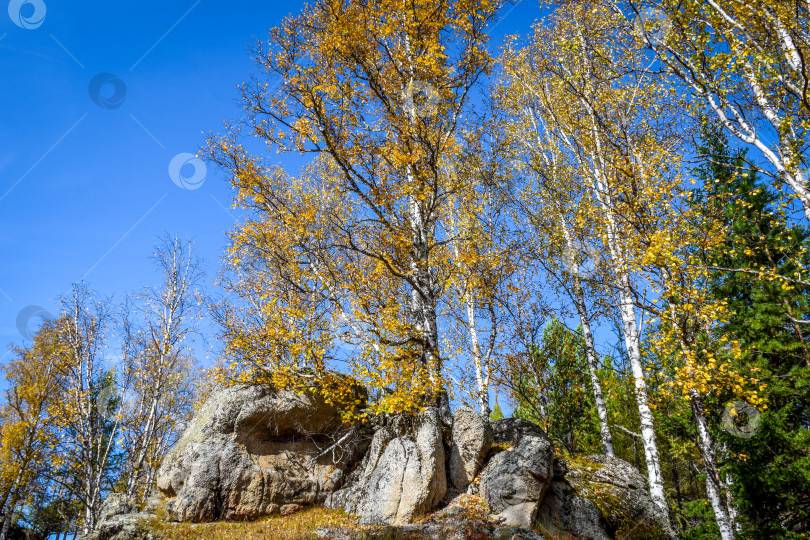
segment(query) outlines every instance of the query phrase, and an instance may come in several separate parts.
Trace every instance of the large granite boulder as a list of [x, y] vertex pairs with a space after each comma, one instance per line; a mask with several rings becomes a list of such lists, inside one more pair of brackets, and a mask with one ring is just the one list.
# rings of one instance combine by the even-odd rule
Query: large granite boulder
[[480, 482], [480, 492], [493, 516], [507, 525], [516, 527], [529, 528], [533, 523], [546, 490], [554, 475], [554, 456], [552, 442], [545, 436], [524, 435], [513, 449], [501, 452], [494, 456], [483, 470]]
[[[657, 518], [657, 512], [648, 492], [645, 478], [630, 464], [618, 458], [601, 455], [594, 455], [568, 461], [568, 473], [562, 482], [555, 481], [548, 493], [538, 514], [538, 523], [543, 530], [559, 535], [569, 534], [582, 539], [597, 539], [618, 537], [645, 539], [670, 537], [672, 533], [663, 528]], [[597, 511], [603, 516], [601, 520], [596, 518]]]
[[450, 449], [449, 470], [449, 478], [454, 487], [460, 490], [465, 490], [475, 477], [481, 468], [493, 442], [493, 431], [489, 421], [486, 417], [472, 409], [464, 407], [458, 407], [455, 412], [452, 431], [452, 445]]
[[442, 438], [442, 423], [437, 408], [429, 408], [415, 417], [398, 416], [392, 418], [375, 432], [370, 447], [358, 468], [352, 473], [345, 487], [327, 498], [326, 505], [335, 508], [343, 508], [347, 513], [359, 515], [361, 524], [378, 524], [399, 525], [409, 523], [436, 507], [446, 493], [445, 453]]
[[279, 512], [284, 505], [309, 505], [321, 502], [340, 485], [345, 470], [355, 458], [357, 447], [350, 427], [343, 425], [337, 410], [317, 397], [284, 390], [276, 390], [266, 385], [239, 385], [216, 390], [205, 402], [177, 443], [164, 460], [157, 477], [157, 487], [169, 499], [166, 505], [168, 516], [174, 520], [199, 522], [223, 519], [250, 519]]

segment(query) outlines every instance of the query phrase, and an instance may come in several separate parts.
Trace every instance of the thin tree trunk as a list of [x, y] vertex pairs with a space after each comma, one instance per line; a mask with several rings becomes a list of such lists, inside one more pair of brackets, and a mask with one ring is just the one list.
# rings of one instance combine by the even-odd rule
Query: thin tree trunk
[[586, 356], [591, 384], [600, 424], [600, 436], [604, 453], [611, 457], [615, 457], [615, 453], [612, 440], [612, 435], [609, 428], [607, 410], [600, 381], [597, 372], [597, 356], [586, 305], [584, 291], [582, 287], [579, 266], [575, 252], [576, 246], [572, 237], [567, 223], [560, 212], [558, 217], [569, 253], [566, 262], [571, 272], [573, 284], [573, 293], [572, 297], [582, 326]]
[[[436, 307], [435, 290], [429, 262], [429, 241], [433, 234], [430, 224], [426, 222], [422, 207], [416, 197], [412, 196], [408, 202], [408, 215], [413, 236], [412, 238], [414, 258], [411, 264], [411, 311], [416, 320], [416, 326], [422, 340], [422, 359], [435, 391], [440, 383], [441, 369], [438, 354], [438, 329]], [[412, 98], [405, 108], [413, 128], [419, 120], [415, 102]], [[405, 45], [409, 56], [408, 60], [410, 73], [409, 87], [413, 85], [415, 78], [413, 74], [413, 61], [410, 57], [410, 43]], [[408, 184], [414, 187], [417, 181], [412, 165], [408, 165], [407, 170]], [[447, 398], [439, 395], [440, 407]], [[403, 93], [407, 92], [407, 87], [402, 89]]]
[[465, 292], [465, 302], [466, 306], [468, 330], [470, 335], [478, 396], [479, 411], [488, 417], [490, 413], [488, 390], [488, 382], [485, 377], [482, 355], [478, 338], [478, 334], [476, 326], [476, 320], [474, 300], [473, 295], [468, 286]]
[[141, 439], [137, 457], [133, 468], [130, 473], [127, 483], [126, 493], [127, 497], [133, 497], [138, 483], [138, 479], [145, 460], [149, 445], [152, 439], [153, 422], [155, 421], [156, 412], [159, 396], [153, 395], [149, 414], [142, 439]]
[[708, 423], [704, 413], [702, 400], [696, 391], [692, 390], [690, 394], [690, 404], [697, 423], [700, 449], [705, 466], [707, 495], [711, 504], [719, 531], [722, 540], [734, 540], [734, 524], [722, 499], [723, 483], [717, 469], [715, 447], [709, 431]]
[[640, 338], [636, 317], [636, 312], [628, 277], [623, 275], [620, 291], [620, 311], [622, 319], [625, 343], [634, 378], [636, 399], [639, 412], [642, 441], [644, 446], [650, 495], [664, 523], [669, 526], [668, 508], [664, 490], [664, 485], [654, 428], [653, 417], [648, 402], [648, 392], [641, 357], [639, 342]]
[[733, 499], [732, 493], [733, 477], [732, 473], [727, 473], [726, 475], [724, 484], [726, 497], [726, 504], [730, 521], [735, 532], [740, 532], [741, 530], [740, 524], [737, 518], [738, 516], [738, 511]]
[[619, 309], [622, 320], [622, 329], [634, 379], [636, 397], [640, 419], [640, 429], [645, 452], [650, 496], [658, 511], [661, 522], [668, 536], [674, 536], [669, 521], [669, 515], [654, 428], [653, 418], [648, 402], [648, 394], [640, 350], [640, 331], [638, 327], [634, 300], [626, 257], [620, 242], [611, 192], [607, 187], [604, 176], [609, 167], [604, 159], [599, 124], [592, 106], [586, 99], [581, 102], [590, 115], [595, 145], [590, 155], [590, 165], [593, 175], [591, 180], [593, 195], [605, 213], [607, 246], [614, 264], [619, 274]]
[[670, 457], [671, 464], [673, 471], [673, 479], [674, 485], [676, 492], [676, 504], [678, 508], [679, 512], [682, 512], [682, 494], [680, 482], [680, 478], [677, 461], [674, 457]]
[[574, 293], [576, 306], [582, 328], [589, 373], [595, 402], [600, 422], [600, 437], [605, 454], [611, 457], [615, 457], [612, 436], [609, 429], [606, 405], [597, 371], [597, 356], [584, 298], [584, 294], [577, 275], [574, 285]]
[[[480, 412], [488, 417], [490, 413], [488, 389], [489, 385], [489, 374], [485, 372], [484, 360], [481, 350], [476, 323], [477, 319], [475, 309], [475, 299], [469, 283], [469, 278], [463, 279], [464, 293], [464, 300], [466, 311], [466, 317], [467, 329], [469, 334], [477, 388], [477, 399]], [[449, 218], [451, 231], [455, 237], [456, 229], [455, 220], [451, 211]], [[460, 262], [460, 254], [456, 241], [453, 245], [455, 259]], [[469, 270], [462, 266], [460, 270], [466, 274]]]

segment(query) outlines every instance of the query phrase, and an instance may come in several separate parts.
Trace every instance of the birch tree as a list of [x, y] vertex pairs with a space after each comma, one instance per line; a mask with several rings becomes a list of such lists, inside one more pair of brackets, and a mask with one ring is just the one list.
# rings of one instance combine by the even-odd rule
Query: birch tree
[[[225, 330], [235, 359], [259, 359], [279, 384], [299, 379], [305, 367], [323, 382], [329, 378], [327, 364], [345, 360], [351, 373], [374, 388], [395, 387], [379, 406], [389, 410], [407, 410], [424, 397], [442, 395], [445, 390], [440, 344], [440, 306], [449, 278], [450, 247], [438, 225], [446, 212], [448, 197], [458, 188], [444, 168], [458, 153], [457, 132], [460, 118], [480, 77], [489, 69], [485, 30], [498, 8], [492, 4], [472, 1], [364, 2], [320, 0], [271, 31], [269, 42], [257, 52], [260, 68], [279, 79], [278, 91], [262, 80], [243, 86], [248, 129], [275, 150], [299, 152], [317, 157], [301, 175], [289, 177], [240, 145], [235, 134], [211, 140], [211, 157], [228, 171], [237, 190], [237, 203], [249, 210], [252, 217], [232, 234], [231, 262], [235, 271], [234, 290], [241, 291], [251, 332], [232, 317]], [[248, 335], [262, 336], [261, 344]]]
[[108, 337], [110, 314], [105, 301], [97, 300], [85, 284], [75, 284], [70, 294], [61, 298], [62, 311], [58, 334], [62, 347], [60, 397], [59, 427], [68, 435], [59, 443], [59, 451], [69, 458], [68, 468], [79, 478], [81, 487], [77, 495], [84, 508], [82, 527], [85, 534], [94, 530], [104, 491], [112, 488], [113, 464], [112, 460], [115, 449], [115, 439], [119, 432], [121, 417], [109, 408], [115, 398], [117, 384], [104, 362], [103, 351]]
[[555, 13], [558, 25], [538, 29], [537, 48], [531, 49], [534, 72], [541, 74], [543, 83], [533, 86], [545, 133], [550, 133], [574, 172], [572, 178], [585, 188], [587, 196], [578, 201], [578, 210], [591, 205], [590, 216], [611, 263], [612, 280], [602, 282], [616, 297], [627, 351], [634, 377], [651, 494], [662, 513], [667, 510], [641, 350], [642, 318], [646, 312], [660, 323], [653, 343], [677, 366], [672, 383], [689, 403], [698, 431], [697, 441], [707, 476], [706, 488], [722, 538], [734, 538], [734, 525], [730, 492], [719, 474], [716, 448], [703, 405], [706, 397], [726, 387], [757, 402], [755, 381], [738, 373], [734, 368], [739, 349], [733, 341], [710, 345], [714, 327], [727, 316], [723, 300], [712, 298], [705, 286], [707, 271], [688, 253], [708, 249], [722, 237], [722, 231], [706, 223], [696, 226], [681, 197], [680, 159], [682, 134], [676, 127], [680, 102], [667, 97], [665, 83], [645, 67], [645, 61], [621, 35], [621, 20], [611, 20], [611, 12], [597, 6], [572, 5]]
[[542, 115], [542, 129], [561, 151], [572, 172], [569, 181], [585, 190], [585, 195], [576, 203], [579, 208], [592, 207], [582, 214], [592, 220], [590, 229], [599, 240], [609, 261], [611, 278], [603, 281], [606, 291], [615, 298], [615, 305], [622, 323], [622, 332], [634, 379], [651, 496], [664, 526], [668, 530], [668, 511], [654, 426], [641, 350], [643, 281], [637, 273], [637, 262], [644, 249], [638, 229], [656, 222], [648, 216], [667, 209], [659, 204], [658, 181], [672, 171], [677, 158], [673, 151], [678, 137], [667, 123], [667, 101], [661, 99], [661, 87], [642, 70], [625, 72], [622, 67], [628, 63], [639, 65], [643, 62], [617, 33], [609, 11], [596, 7], [572, 6], [557, 9], [544, 25], [538, 25], [524, 55], [528, 68], [509, 74], [515, 87], [523, 85], [530, 98], [534, 113]]
[[810, 64], [810, 5], [804, 0], [712, 0], [708, 1], [622, 0], [613, 2], [613, 9], [633, 20], [632, 31], [657, 57], [673, 76], [678, 85], [689, 90], [695, 99], [696, 111], [706, 108], [729, 133], [745, 144], [754, 147], [770, 166], [758, 168], [792, 192], [804, 211], [805, 218], [810, 219], [810, 194], [807, 155], [810, 125]]
[[574, 180], [560, 148], [549, 134], [532, 89], [530, 66], [524, 56], [509, 48], [503, 58], [506, 79], [512, 81], [497, 90], [499, 106], [509, 118], [506, 137], [512, 141], [514, 169], [519, 177], [525, 178], [525, 183], [510, 194], [516, 221], [524, 225], [528, 234], [523, 243], [531, 247], [532, 257], [546, 272], [549, 277], [569, 298], [573, 304], [582, 329], [589, 376], [600, 425], [600, 437], [605, 455], [614, 456], [612, 437], [608, 423], [607, 408], [598, 374], [598, 357], [592, 329], [593, 315], [588, 305], [589, 298], [594, 298], [593, 294], [587, 295], [588, 277], [597, 273], [603, 261], [597, 250], [598, 244], [582, 225], [587, 225], [591, 218], [582, 215], [587, 206], [578, 207], [578, 200], [582, 195], [582, 189]]
[[[479, 411], [489, 418], [490, 412], [489, 393], [493, 378], [493, 362], [507, 337], [505, 318], [502, 314], [507, 289], [521, 264], [520, 251], [508, 221], [507, 200], [501, 195], [498, 185], [505, 181], [506, 170], [502, 162], [502, 152], [495, 137], [487, 128], [465, 135], [465, 148], [449, 173], [458, 177], [455, 182], [460, 188], [449, 200], [449, 209], [443, 226], [447, 229], [452, 247], [452, 263], [455, 270], [449, 289], [448, 309], [451, 321], [451, 328], [448, 334], [457, 336], [463, 356], [471, 358], [475, 388], [475, 395]], [[465, 364], [458, 369], [465, 373]]]
[[186, 347], [189, 335], [193, 329], [202, 299], [197, 288], [202, 275], [198, 258], [194, 254], [192, 241], [184, 242], [175, 237], [166, 237], [159, 244], [154, 255], [154, 260], [161, 273], [162, 284], [144, 293], [143, 304], [135, 311], [143, 318], [142, 327], [133, 327], [133, 321], [124, 320], [124, 341], [127, 346], [124, 387], [127, 395], [122, 413], [125, 418], [123, 444], [127, 457], [123, 476], [127, 496], [141, 500], [153, 487], [161, 460], [177, 438], [192, 408], [193, 365]]
[[[645, 304], [644, 308], [660, 322], [649, 340], [660, 358], [678, 358], [674, 365], [674, 375], [667, 386], [688, 402], [697, 428], [697, 444], [704, 464], [706, 490], [721, 537], [729, 540], [735, 536], [735, 510], [730, 482], [721, 472], [718, 462], [720, 450], [711, 431], [706, 402], [721, 395], [731, 396], [763, 411], [768, 406], [761, 394], [764, 388], [756, 374], [757, 369], [746, 369], [741, 366], [743, 352], [739, 340], [722, 333], [722, 327], [733, 315], [726, 298], [716, 296], [710, 291], [711, 270], [699, 260], [704, 254], [719, 252], [729, 232], [709, 208], [700, 209], [705, 213], [700, 217], [694, 213], [697, 209], [678, 204], [679, 212], [673, 212], [668, 224], [650, 237], [642, 263], [652, 286], [663, 293], [657, 300]], [[670, 192], [677, 195], [678, 187], [673, 185]]]

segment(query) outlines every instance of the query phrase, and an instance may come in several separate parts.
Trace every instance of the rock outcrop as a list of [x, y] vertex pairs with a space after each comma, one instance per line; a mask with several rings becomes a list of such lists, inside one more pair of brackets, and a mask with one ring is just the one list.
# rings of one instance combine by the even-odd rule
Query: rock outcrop
[[409, 523], [436, 507], [446, 493], [445, 453], [442, 438], [442, 425], [437, 408], [430, 408], [415, 417], [395, 417], [390, 419], [390, 423], [379, 428], [374, 435], [369, 449], [359, 467], [349, 478], [345, 487], [329, 497], [326, 502], [327, 506], [344, 509], [348, 513], [360, 516], [360, 524], [380, 524], [399, 525]]
[[[664, 537], [642, 475], [621, 459], [595, 456], [565, 460], [555, 455], [552, 443], [540, 427], [524, 419], [507, 419], [490, 423], [486, 417], [468, 408], [457, 408], [451, 422], [434, 406], [415, 416], [384, 415], [374, 418], [361, 434], [356, 426], [344, 426], [337, 411], [317, 398], [257, 385], [242, 385], [219, 390], [208, 399], [164, 461], [157, 478], [157, 487], [168, 499], [165, 506], [169, 519], [196, 522], [253, 519], [273, 513], [290, 514], [310, 505], [322, 503], [358, 516], [360, 524], [392, 527], [415, 538], [468, 538], [465, 531], [482, 531], [476, 538], [542, 539], [534, 530], [551, 538], [569, 537], [590, 540]], [[149, 515], [125, 500], [109, 496], [95, 540], [136, 540], [142, 532], [136, 525]], [[346, 538], [353, 538], [351, 531], [342, 531]]]
[[564, 480], [576, 491], [579, 497], [585, 499], [598, 509], [604, 517], [607, 531], [610, 537], [616, 532], [623, 538], [664, 538], [668, 536], [662, 529], [657, 517], [656, 508], [649, 495], [645, 478], [630, 464], [618, 458], [601, 455], [594, 455], [568, 462], [569, 471]]
[[490, 519], [486, 512], [484, 501], [480, 497], [460, 494], [449, 500], [444, 508], [415, 523], [396, 526], [370, 527], [364, 529], [340, 527], [325, 527], [316, 531], [315, 535], [320, 538], [335, 540], [366, 540], [370, 538], [406, 538], [410, 540], [547, 540], [533, 530], [506, 526]]
[[480, 470], [493, 442], [493, 431], [489, 421], [485, 416], [469, 408], [459, 407], [455, 412], [453, 423], [448, 476], [453, 486], [459, 490], [465, 490]]
[[169, 517], [176, 520], [199, 522], [223, 519], [250, 519], [279, 512], [284, 505], [306, 506], [321, 502], [340, 485], [345, 470], [352, 462], [357, 451], [356, 442], [334, 408], [315, 397], [287, 391], [278, 391], [263, 385], [239, 385], [218, 390], [208, 398], [161, 466], [157, 479], [157, 487], [169, 499], [166, 506]]
[[538, 508], [554, 473], [554, 456], [552, 442], [545, 436], [524, 435], [515, 448], [502, 452], [494, 456], [481, 474], [480, 492], [492, 514], [507, 525], [516, 527], [529, 528], [534, 523]]

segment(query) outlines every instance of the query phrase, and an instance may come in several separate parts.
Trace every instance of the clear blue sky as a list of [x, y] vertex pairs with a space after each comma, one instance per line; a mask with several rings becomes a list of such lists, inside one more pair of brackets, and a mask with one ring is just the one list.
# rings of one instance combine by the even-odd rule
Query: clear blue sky
[[[32, 304], [56, 312], [56, 298], [82, 278], [99, 293], [118, 299], [158, 279], [148, 258], [156, 239], [166, 232], [194, 239], [205, 262], [209, 285], [216, 275], [225, 245], [225, 233], [232, 225], [229, 187], [221, 172], [209, 167], [205, 179], [192, 190], [180, 188], [169, 178], [169, 163], [180, 153], [195, 153], [204, 143], [206, 132], [221, 130], [222, 121], [240, 116], [237, 85], [255, 71], [248, 46], [288, 14], [300, 11], [301, 3], [236, 0], [111, 1], [3, 0], [11, 13], [0, 10], [0, 244], [0, 358], [7, 353], [6, 344], [23, 342], [15, 323], [19, 311]], [[541, 10], [534, 0], [524, 0], [506, 8], [502, 22], [492, 31], [495, 46], [506, 33], [526, 32]], [[90, 97], [91, 82], [102, 73], [112, 74], [98, 78], [94, 99]], [[180, 170], [185, 177], [193, 176], [192, 164]], [[279, 155], [279, 162], [292, 164], [296, 161]]]

